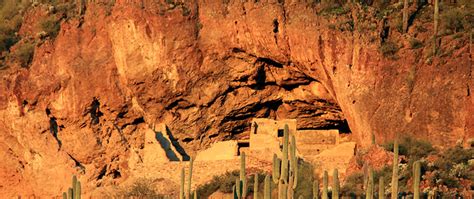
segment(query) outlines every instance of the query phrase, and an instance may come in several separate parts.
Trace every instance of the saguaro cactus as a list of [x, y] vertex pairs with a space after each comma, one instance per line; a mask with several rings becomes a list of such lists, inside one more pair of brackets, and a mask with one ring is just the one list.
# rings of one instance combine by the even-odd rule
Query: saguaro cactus
[[296, 140], [294, 135], [291, 135], [290, 155], [291, 157], [290, 163], [291, 169], [290, 176], [292, 184], [291, 189], [296, 189], [298, 180], [298, 160], [296, 154]]
[[241, 197], [242, 189], [241, 191], [242, 181], [241, 183], [240, 179], [236, 179], [234, 192], [234, 199], [239, 199], [243, 198]]
[[246, 172], [245, 170], [246, 166], [245, 161], [246, 157], [244, 151], [241, 155], [241, 162], [240, 167], [241, 165], [240, 172], [240, 178], [241, 184], [242, 184], [240, 188], [241, 188], [242, 194], [241, 198], [245, 198], [247, 195], [247, 187]]
[[192, 178], [193, 164], [194, 160], [191, 156], [189, 163], [189, 171], [187, 181], [187, 195], [188, 193], [187, 198], [190, 199], [191, 199], [191, 184]]
[[259, 186], [257, 185], [259, 185], [259, 181], [258, 174], [255, 174], [254, 179], [254, 188], [253, 192], [254, 194], [253, 193], [254, 198], [253, 196], [254, 199], [258, 199], [258, 190]]
[[[294, 195], [294, 190], [296, 189], [298, 182], [298, 159], [296, 155], [296, 140], [294, 136], [295, 135], [291, 135], [291, 144], [289, 141], [290, 136], [289, 133], [289, 128], [286, 124], [284, 128], [283, 145], [282, 154], [282, 158], [281, 163], [276, 154], [274, 154], [273, 159], [273, 169], [272, 174], [273, 182], [278, 185], [279, 190], [278, 192], [280, 197], [284, 196], [290, 198], [296, 197]], [[280, 190], [284, 188], [286, 190]]]
[[75, 186], [74, 195], [74, 199], [81, 199], [81, 185], [80, 181], [77, 181]]
[[369, 174], [368, 179], [369, 177], [366, 191], [366, 199], [373, 199], [374, 197], [373, 198], [374, 186], [374, 172], [372, 168], [369, 168]]
[[334, 169], [333, 174], [333, 182], [332, 195], [332, 199], [338, 199], [339, 197], [339, 191], [340, 187], [338, 175], [338, 170], [336, 169]]
[[385, 198], [385, 189], [384, 180], [382, 176], [379, 179], [378, 197], [379, 196], [378, 198], [381, 199]]
[[439, 0], [434, 0], [434, 25], [433, 42], [433, 56], [436, 56], [437, 52], [437, 37], [438, 31], [439, 13]]
[[413, 194], [414, 199], [419, 199], [420, 197], [420, 191], [419, 189], [420, 185], [421, 169], [420, 162], [418, 161], [416, 161], [413, 166], [414, 173], [413, 176], [413, 190], [414, 196]]
[[179, 197], [180, 199], [184, 199], [184, 195], [185, 195], [184, 191], [185, 175], [185, 170], [184, 166], [181, 170], [180, 181], [180, 192]]
[[402, 33], [406, 33], [408, 28], [408, 0], [404, 0], [403, 16], [402, 29], [403, 27]]
[[67, 198], [68, 199], [80, 199], [81, 197], [81, 183], [78, 181], [76, 176], [74, 175], [72, 178], [72, 186], [69, 188], [67, 193], [65, 192], [63, 192], [62, 197], [63, 195], [63, 199]]
[[322, 199], [328, 199], [328, 175], [327, 171], [324, 171], [323, 180], [323, 186]]
[[398, 145], [398, 141], [399, 140], [395, 139], [394, 144], [393, 151], [394, 149], [393, 165], [392, 176], [392, 180], [391, 185], [392, 183], [391, 199], [397, 199], [398, 195], [398, 156], [399, 150]]
[[264, 181], [264, 199], [271, 199], [271, 191], [270, 176], [267, 174]]
[[372, 133], [371, 135], [371, 139], [372, 145], [375, 145], [376, 144], [375, 133]]
[[85, 5], [85, 1], [83, 0], [76, 0], [76, 3], [78, 15], [80, 15], [84, 14]]
[[285, 125], [284, 130], [284, 136], [282, 154], [281, 173], [281, 180], [282, 178], [285, 182], [289, 182], [287, 181], [288, 177], [288, 150], [289, 134], [288, 125]]
[[316, 179], [315, 180], [313, 183], [313, 199], [319, 199], [319, 181], [320, 180]]
[[274, 154], [273, 159], [273, 164], [272, 175], [272, 179], [275, 184], [278, 184], [280, 177], [280, 171], [281, 173], [280, 167], [281, 163], [279, 158], [278, 158], [276, 154]]

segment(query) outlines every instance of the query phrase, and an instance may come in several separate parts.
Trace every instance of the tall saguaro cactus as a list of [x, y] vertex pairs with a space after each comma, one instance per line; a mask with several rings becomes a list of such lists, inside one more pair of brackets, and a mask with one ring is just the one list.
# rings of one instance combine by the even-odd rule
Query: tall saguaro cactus
[[280, 170], [281, 162], [279, 158], [278, 158], [276, 154], [274, 154], [273, 159], [273, 164], [272, 175], [272, 179], [275, 184], [278, 184], [280, 177]]
[[408, 0], [404, 0], [403, 15], [403, 20], [402, 18], [403, 22], [402, 27], [403, 28], [402, 33], [406, 33], [408, 29]]
[[246, 156], [244, 152], [241, 155], [240, 174], [240, 178], [241, 184], [242, 184], [240, 188], [241, 188], [242, 194], [241, 198], [245, 198], [247, 194], [247, 187], [246, 172], [245, 170], [246, 166], [245, 162], [246, 160]]
[[385, 189], [384, 180], [382, 176], [379, 179], [378, 197], [379, 196], [378, 198], [381, 199], [385, 198]]
[[420, 184], [421, 170], [421, 166], [419, 161], [416, 161], [413, 166], [414, 173], [413, 176], [413, 194], [414, 192], [413, 198], [415, 199], [419, 199], [420, 197], [420, 188], [419, 190]]
[[264, 199], [271, 199], [271, 189], [270, 176], [267, 174], [264, 181]]
[[369, 177], [366, 190], [366, 199], [373, 199], [374, 197], [373, 198], [374, 188], [374, 172], [372, 168], [369, 168], [369, 174], [368, 179]]
[[313, 199], [319, 199], [319, 181], [317, 178], [313, 183]]
[[259, 181], [258, 174], [255, 174], [254, 179], [254, 187], [253, 194], [254, 192], [253, 197], [254, 199], [258, 199], [258, 195]]
[[290, 140], [289, 129], [288, 125], [285, 125], [284, 130], [283, 142], [282, 153], [282, 161], [279, 160], [276, 154], [274, 154], [273, 159], [273, 163], [272, 178], [274, 183], [278, 185], [278, 192], [280, 197], [290, 198], [294, 198], [294, 191], [298, 184], [298, 159], [296, 153], [296, 139], [294, 135], [291, 135], [291, 143]]
[[434, 25], [433, 42], [433, 56], [436, 56], [437, 52], [437, 38], [438, 32], [439, 14], [439, 0], [434, 0]]
[[392, 179], [391, 185], [392, 183], [391, 199], [397, 199], [398, 197], [398, 158], [399, 148], [397, 139], [395, 139], [393, 148], [394, 152], [393, 162]]
[[290, 173], [290, 179], [292, 187], [289, 188], [294, 189], [296, 189], [298, 180], [298, 160], [296, 154], [296, 140], [294, 135], [291, 135], [290, 155], [291, 158], [290, 163], [291, 168]]
[[191, 183], [192, 179], [193, 163], [194, 161], [192, 157], [191, 156], [189, 163], [189, 171], [187, 179], [187, 199], [191, 199]]
[[282, 154], [281, 173], [281, 179], [282, 179], [287, 182], [288, 176], [288, 150], [289, 134], [288, 125], [285, 125], [284, 130], [284, 136]]
[[78, 181], [76, 176], [74, 175], [72, 178], [72, 187], [69, 188], [67, 193], [65, 192], [64, 191], [62, 195], [63, 199], [80, 199], [81, 197], [81, 185], [80, 181]]
[[332, 195], [332, 199], [338, 199], [339, 197], [339, 191], [340, 187], [338, 175], [338, 170], [336, 169], [334, 169], [333, 174], [333, 180]]
[[328, 199], [328, 175], [327, 171], [324, 171], [323, 180], [323, 190], [321, 198], [324, 199]]
[[184, 195], [185, 195], [184, 191], [185, 175], [185, 170], [184, 166], [181, 170], [180, 181], [180, 192], [179, 197], [180, 199], [184, 199]]

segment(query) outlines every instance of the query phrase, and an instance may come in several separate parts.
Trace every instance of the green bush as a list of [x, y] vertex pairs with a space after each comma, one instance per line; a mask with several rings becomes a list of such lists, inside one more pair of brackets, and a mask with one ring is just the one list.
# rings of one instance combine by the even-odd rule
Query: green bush
[[33, 58], [34, 52], [34, 48], [35, 48], [34, 44], [30, 43], [23, 43], [15, 50], [14, 55], [15, 59], [20, 63], [21, 67], [28, 67], [31, 62]]
[[440, 20], [446, 29], [455, 32], [462, 31], [464, 28], [463, 23], [463, 19], [466, 14], [461, 11], [460, 9], [454, 8], [452, 9], [448, 9], [444, 12], [443, 12], [441, 16], [441, 20]]
[[[399, 154], [405, 156], [409, 159], [413, 159], [418, 160], [434, 152], [435, 152], [435, 150], [432, 145], [428, 142], [423, 140], [414, 139], [410, 137], [405, 137], [399, 140]], [[393, 141], [383, 145], [384, 148], [388, 151], [393, 151]]]
[[409, 41], [411, 49], [412, 48], [413, 49], [417, 49], [423, 47], [423, 43], [415, 38], [411, 38]]
[[47, 33], [47, 35], [51, 37], [51, 38], [55, 38], [57, 35], [60, 29], [59, 19], [58, 21], [55, 16], [51, 16], [44, 19], [40, 22], [41, 29]]
[[322, 5], [323, 8], [322, 9], [320, 13], [321, 15], [326, 16], [331, 16], [335, 15], [337, 16], [346, 14], [350, 12], [350, 9], [340, 5], [336, 3], [329, 3], [329, 1], [326, 5]]
[[358, 173], [354, 173], [346, 177], [344, 184], [341, 189], [341, 194], [345, 196], [360, 196], [365, 193], [364, 187], [365, 175], [361, 172], [356, 172]]
[[141, 178], [137, 180], [132, 185], [124, 190], [120, 191], [119, 192], [116, 197], [117, 198], [130, 198], [151, 199], [161, 199], [165, 198], [163, 195], [156, 192], [152, 181], [148, 179]]
[[313, 171], [313, 167], [310, 162], [306, 162], [300, 159], [298, 162], [299, 167], [298, 168], [298, 185], [295, 190], [295, 195], [298, 196], [303, 196], [303, 198], [311, 198], [312, 194], [312, 189], [314, 178]]
[[18, 11], [28, 5], [19, 3], [15, 0], [4, 0], [0, 2], [0, 55], [2, 51], [9, 51], [10, 47], [14, 45], [20, 38], [15, 34], [19, 29], [21, 25], [22, 21], [22, 17]]
[[389, 41], [382, 43], [380, 50], [384, 57], [394, 57], [394, 55], [398, 52], [399, 48], [398, 45], [393, 42]]
[[[225, 193], [231, 193], [233, 192], [232, 188], [235, 183], [236, 179], [240, 179], [240, 170], [236, 170], [231, 172], [226, 172], [225, 174], [218, 176], [214, 176], [212, 180], [209, 182], [197, 188], [198, 198], [207, 198], [212, 194], [218, 191]], [[248, 182], [248, 188], [253, 188], [253, 178], [249, 178], [247, 182]], [[265, 177], [259, 176], [259, 180], [263, 180], [264, 178]]]
[[[218, 191], [224, 193], [232, 193], [233, 191], [232, 189], [236, 179], [240, 179], [240, 170], [236, 170], [231, 172], [226, 172], [225, 174], [218, 176], [214, 176], [212, 180], [205, 184], [198, 187], [197, 190], [198, 198], [207, 198], [214, 193]], [[264, 187], [264, 180], [266, 174], [258, 170], [259, 188], [259, 195], [263, 193]], [[248, 190], [249, 195], [253, 194], [254, 182], [254, 175], [250, 175], [252, 176], [247, 176]], [[311, 192], [312, 187], [307, 184], [312, 182], [299, 184], [297, 189], [294, 193], [302, 194], [302, 190], [306, 191], [308, 188]], [[306, 172], [309, 164], [303, 163], [302, 170], [301, 172]], [[277, 188], [273, 182], [271, 184], [272, 190]], [[300, 175], [301, 179], [309, 179], [309, 177]], [[312, 174], [311, 177], [312, 180]]]

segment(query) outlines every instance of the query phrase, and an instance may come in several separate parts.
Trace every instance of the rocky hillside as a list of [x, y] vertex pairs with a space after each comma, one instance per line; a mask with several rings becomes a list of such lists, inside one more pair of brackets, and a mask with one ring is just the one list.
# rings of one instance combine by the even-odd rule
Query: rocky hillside
[[1, 51], [0, 86], [0, 195], [25, 195], [48, 196], [58, 195], [70, 179], [71, 173], [79, 173], [86, 187], [116, 184], [129, 177], [129, 157], [133, 154], [140, 157], [144, 144], [144, 131], [164, 122], [176, 138], [191, 154], [215, 141], [245, 137], [253, 117], [264, 117], [277, 119], [296, 118], [300, 129], [325, 129], [338, 128], [352, 134], [351, 138], [366, 147], [373, 132], [380, 142], [391, 140], [397, 134], [408, 135], [428, 140], [439, 146], [451, 146], [474, 137], [474, 109], [472, 65], [468, 31], [474, 22], [470, 6], [453, 7], [449, 4], [442, 4], [437, 54], [433, 54], [433, 7], [411, 5], [409, 9], [410, 18], [406, 34], [401, 27], [401, 4], [382, 5], [378, 7], [355, 4], [328, 6], [306, 1], [217, 1], [213, 0], [165, 1], [116, 0], [89, 2], [83, 5], [67, 3], [36, 3], [20, 9], [11, 16], [2, 15], [5, 22], [22, 21], [7, 34], [17, 39]]

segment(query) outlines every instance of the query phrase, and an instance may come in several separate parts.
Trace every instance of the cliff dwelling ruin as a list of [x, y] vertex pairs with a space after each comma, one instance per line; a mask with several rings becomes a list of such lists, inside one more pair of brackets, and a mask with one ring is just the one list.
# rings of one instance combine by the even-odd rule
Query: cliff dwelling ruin
[[[249, 156], [266, 161], [271, 161], [274, 153], [280, 156], [283, 139], [283, 130], [286, 123], [289, 127], [289, 133], [295, 135], [298, 156], [318, 167], [314, 169], [321, 170], [327, 168], [340, 168], [343, 173], [351, 157], [354, 155], [356, 144], [346, 140], [342, 141], [339, 130], [337, 129], [297, 129], [297, 119], [292, 119], [276, 120], [264, 118], [254, 118], [252, 121], [248, 139], [238, 140], [230, 140], [213, 143], [210, 147], [197, 153], [196, 156], [196, 161], [237, 161], [240, 155], [244, 152]], [[144, 165], [150, 165], [160, 162], [173, 162], [188, 161], [190, 157], [173, 137], [165, 124], [160, 124], [155, 126], [154, 130], [147, 130], [144, 151]]]

